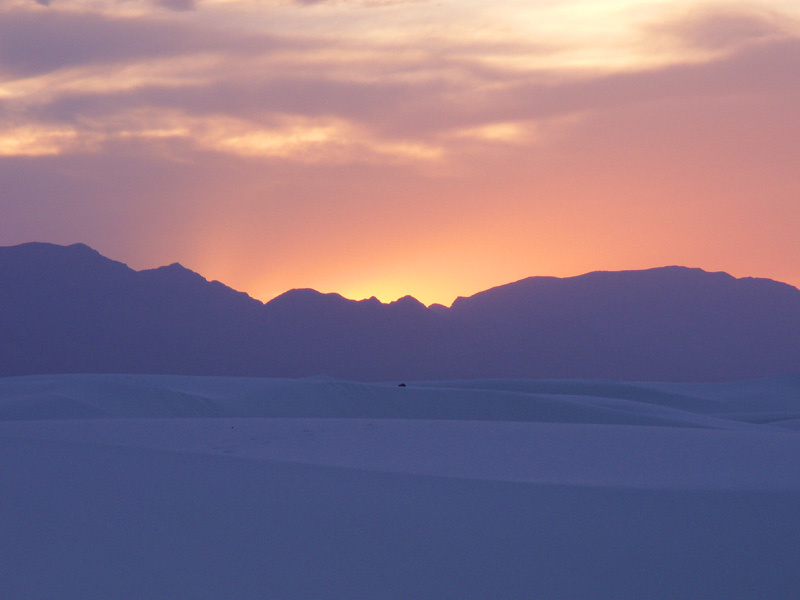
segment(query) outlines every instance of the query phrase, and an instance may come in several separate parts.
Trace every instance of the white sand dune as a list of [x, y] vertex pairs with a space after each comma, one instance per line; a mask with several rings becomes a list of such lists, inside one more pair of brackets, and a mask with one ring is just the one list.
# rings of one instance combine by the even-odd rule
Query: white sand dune
[[0, 378], [0, 597], [14, 599], [446, 599], [793, 599], [800, 598], [800, 376], [725, 384], [623, 384], [614, 382], [501, 380], [396, 384], [361, 384], [325, 379], [295, 380], [85, 375]]

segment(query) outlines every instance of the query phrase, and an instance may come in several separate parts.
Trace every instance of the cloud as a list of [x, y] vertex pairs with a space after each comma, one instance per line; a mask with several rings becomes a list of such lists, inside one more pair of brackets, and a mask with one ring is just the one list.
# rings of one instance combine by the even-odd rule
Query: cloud
[[196, 0], [156, 0], [156, 5], [176, 11], [188, 11], [197, 9], [197, 4]]
[[696, 10], [676, 19], [656, 24], [647, 28], [648, 33], [677, 42], [688, 47], [706, 50], [734, 50], [745, 44], [773, 40], [793, 35], [797, 36], [800, 32], [797, 21], [786, 15], [766, 10], [750, 9], [739, 7]]
[[86, 12], [9, 10], [0, 13], [0, 67], [19, 78], [35, 76], [61, 69], [83, 66], [128, 63], [139, 60], [158, 59], [196, 54], [245, 52], [263, 54], [291, 45], [287, 39], [267, 34], [245, 34], [220, 30], [174, 20], [166, 20], [147, 17], [119, 18]]
[[[700, 30], [699, 38], [719, 44], [731, 39], [758, 40], [704, 60], [611, 72], [591, 69], [546, 69], [541, 59], [559, 51], [556, 46], [509, 41], [420, 39], [420, 45], [410, 48], [394, 40], [345, 40], [335, 36], [313, 39], [210, 28], [202, 21], [181, 18], [120, 18], [82, 13], [7, 11], [0, 21], [0, 57], [25, 75], [0, 87], [0, 126], [6, 131], [26, 131], [26, 152], [99, 148], [98, 140], [141, 139], [161, 143], [165, 137], [193, 139], [200, 148], [241, 155], [339, 161], [374, 156], [438, 159], [461, 151], [466, 144], [540, 145], [578, 123], [582, 116], [639, 104], [732, 94], [780, 94], [797, 92], [800, 63], [800, 38], [777, 34], [760, 19], [737, 21], [718, 14], [673, 22], [665, 29], [675, 35]], [[532, 57], [534, 67], [520, 68], [519, 57]], [[714, 38], [710, 21], [727, 33]], [[7, 143], [7, 155], [17, 146]]]
[[[40, 85], [55, 95], [37, 106], [27, 105], [25, 131], [35, 131], [42, 144], [27, 143], [29, 155], [35, 148], [85, 151], [104, 147], [97, 140], [142, 139], [160, 145], [165, 137], [181, 138], [205, 150], [251, 157], [294, 159], [306, 162], [340, 164], [349, 160], [438, 160], [464, 152], [470, 144], [545, 145], [571, 127], [579, 127], [581, 118], [632, 106], [731, 96], [783, 95], [800, 93], [800, 40], [784, 39], [746, 47], [732, 55], [699, 64], [679, 65], [635, 72], [576, 77], [544, 84], [536, 75], [517, 73], [499, 81], [491, 74], [484, 80], [472, 76], [463, 80], [369, 81], [329, 77], [314, 70], [291, 77], [293, 63], [269, 70], [256, 61], [243, 70], [236, 60], [206, 63], [201, 59], [164, 59], [161, 72], [151, 60], [139, 83], [136, 69], [102, 68], [78, 86], [74, 73], [62, 81], [55, 75], [46, 77]], [[68, 138], [61, 133], [66, 128], [76, 134]], [[5, 114], [14, 113], [7, 100]]]
[[391, 6], [401, 4], [416, 4], [428, 1], [429, 0], [290, 0], [295, 4], [302, 6], [331, 5], [361, 6], [370, 7], [376, 7]]
[[72, 147], [78, 138], [78, 132], [71, 128], [59, 127], [49, 127], [41, 125], [30, 125], [7, 128], [0, 128], [0, 156], [37, 156], [56, 155]]
[[139, 58], [168, 56], [205, 47], [203, 41], [193, 33], [164, 23], [141, 21], [135, 22], [109, 18], [101, 15], [83, 13], [10, 11], [3, 14], [0, 20], [0, 59], [2, 66], [21, 77], [27, 77], [77, 65], [111, 63]]
[[506, 120], [546, 118], [554, 116], [587, 112], [596, 112], [628, 105], [698, 97], [721, 97], [737, 94], [759, 95], [780, 94], [794, 94], [800, 92], [800, 80], [795, 76], [800, 70], [800, 38], [788, 38], [743, 48], [731, 55], [697, 64], [682, 64], [644, 70], [580, 78], [555, 85], [525, 82], [512, 85], [494, 95], [488, 104], [499, 118]]

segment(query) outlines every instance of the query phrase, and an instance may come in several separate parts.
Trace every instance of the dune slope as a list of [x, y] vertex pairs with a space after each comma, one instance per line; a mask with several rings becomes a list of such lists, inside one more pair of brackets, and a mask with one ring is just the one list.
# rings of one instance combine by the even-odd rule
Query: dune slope
[[341, 381], [87, 375], [0, 379], [0, 552], [0, 597], [17, 599], [120, 598], [428, 599], [461, 598], [646, 599], [650, 598], [795, 599], [800, 589], [800, 485], [798, 419], [800, 415], [800, 377], [722, 384], [627, 384], [607, 382], [501, 380], [396, 384], [358, 384]]

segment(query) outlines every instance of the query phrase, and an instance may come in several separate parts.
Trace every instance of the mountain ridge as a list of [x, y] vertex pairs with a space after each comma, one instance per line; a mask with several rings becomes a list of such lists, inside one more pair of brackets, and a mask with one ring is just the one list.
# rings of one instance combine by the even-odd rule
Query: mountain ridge
[[102, 372], [299, 377], [322, 375], [356, 380], [451, 379], [505, 377], [536, 378], [586, 378], [677, 381], [715, 381], [800, 373], [800, 289], [764, 278], [736, 278], [726, 273], [672, 265], [637, 271], [597, 271], [567, 278], [533, 276], [456, 299], [450, 307], [434, 304], [427, 307], [410, 295], [385, 304], [375, 299], [354, 300], [310, 289], [292, 289], [265, 303], [177, 264], [137, 271], [84, 245], [27, 244], [0, 248], [0, 376], [43, 373]]

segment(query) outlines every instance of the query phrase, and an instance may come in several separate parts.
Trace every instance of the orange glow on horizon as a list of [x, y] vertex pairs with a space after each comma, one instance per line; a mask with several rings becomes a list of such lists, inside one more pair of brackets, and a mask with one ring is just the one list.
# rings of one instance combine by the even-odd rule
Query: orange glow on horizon
[[[638, 270], [674, 265], [701, 268], [707, 271], [724, 271], [735, 277], [758, 277], [774, 279], [797, 287], [800, 282], [797, 266], [791, 259], [769, 271], [764, 269], [765, 259], [756, 252], [741, 259], [723, 250], [708, 260], [702, 258], [706, 245], [703, 226], [687, 231], [683, 247], [676, 250], [674, 232], [665, 231], [656, 239], [646, 230], [620, 243], [625, 235], [625, 223], [618, 224], [613, 235], [600, 231], [596, 215], [587, 215], [583, 222], [567, 226], [562, 217], [544, 223], [527, 237], [519, 237], [501, 221], [493, 227], [479, 216], [471, 226], [464, 224], [429, 241], [420, 249], [390, 253], [378, 244], [369, 252], [361, 242], [354, 243], [356, 250], [344, 247], [327, 253], [327, 261], [320, 260], [326, 253], [324, 247], [315, 247], [310, 243], [291, 248], [288, 255], [269, 257], [252, 252], [251, 248], [218, 238], [214, 244], [196, 247], [186, 252], [184, 264], [210, 280], [216, 280], [265, 302], [295, 288], [311, 288], [323, 293], [337, 293], [348, 299], [359, 300], [375, 297], [386, 304], [409, 294], [427, 306], [436, 303], [450, 306], [455, 299], [532, 276], [571, 277], [594, 271]], [[529, 221], [520, 221], [520, 228], [530, 228]]]
[[756, 277], [776, 280], [800, 288], [800, 277], [784, 276], [779, 273], [765, 273], [719, 266], [669, 262], [641, 264], [637, 261], [631, 263], [622, 258], [611, 265], [607, 263], [561, 269], [543, 267], [539, 270], [520, 271], [507, 277], [492, 277], [484, 273], [477, 274], [473, 277], [449, 281], [437, 281], [421, 276], [413, 280], [398, 281], [391, 278], [367, 280], [348, 285], [345, 277], [340, 285], [323, 285], [295, 276], [286, 278], [287, 285], [279, 287], [259, 285], [261, 279], [255, 275], [235, 281], [226, 271], [205, 270], [196, 266], [197, 271], [209, 280], [217, 280], [238, 291], [242, 291], [263, 302], [267, 302], [291, 289], [310, 288], [322, 293], [336, 293], [350, 300], [363, 300], [374, 296], [383, 303], [389, 303], [405, 296], [411, 296], [428, 306], [435, 303], [450, 306], [459, 295], [467, 297], [490, 288], [511, 283], [533, 276], [546, 276], [562, 278], [572, 277], [595, 271], [639, 270], [674, 265], [698, 268], [711, 272], [725, 272], [737, 278]]

